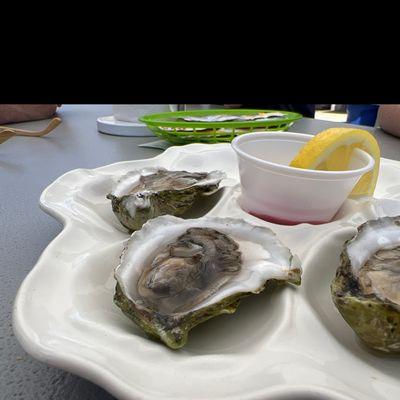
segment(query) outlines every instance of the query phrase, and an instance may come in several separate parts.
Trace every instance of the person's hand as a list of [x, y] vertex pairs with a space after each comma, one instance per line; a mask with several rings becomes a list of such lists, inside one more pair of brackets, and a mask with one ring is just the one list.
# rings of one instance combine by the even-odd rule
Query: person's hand
[[378, 126], [385, 131], [390, 134], [400, 137], [400, 105], [393, 104], [391, 105], [380, 105], [377, 116], [377, 122]]
[[45, 119], [49, 118], [55, 114], [58, 104], [0, 104], [0, 124], [7, 124], [17, 122], [29, 121], [36, 120]]

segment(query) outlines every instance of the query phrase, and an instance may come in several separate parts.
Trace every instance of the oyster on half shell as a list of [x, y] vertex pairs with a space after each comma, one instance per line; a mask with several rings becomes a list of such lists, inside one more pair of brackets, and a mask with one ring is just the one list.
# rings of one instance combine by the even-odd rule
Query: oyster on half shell
[[332, 298], [342, 316], [364, 342], [372, 348], [387, 352], [400, 352], [400, 216], [394, 217], [385, 217], [369, 221], [361, 225], [358, 229], [358, 233], [350, 240], [345, 243], [341, 258], [341, 264], [331, 285]]
[[220, 314], [234, 312], [238, 306], [241, 298], [262, 292], [268, 283], [289, 282], [300, 285], [301, 269], [298, 258], [292, 255], [289, 249], [283, 245], [269, 228], [252, 225], [240, 219], [206, 217], [187, 220], [168, 215], [153, 219], [143, 225], [142, 230], [134, 232], [124, 248], [119, 266], [114, 270], [117, 282], [114, 300], [120, 309], [149, 335], [162, 341], [171, 348], [180, 348], [186, 344], [188, 332], [194, 326]]
[[132, 231], [138, 230], [148, 220], [165, 214], [180, 216], [190, 209], [198, 197], [210, 195], [217, 191], [221, 180], [227, 176], [223, 171], [201, 172], [171, 171], [161, 168], [148, 168], [132, 171], [121, 177], [107, 198], [111, 200], [113, 211], [123, 226]]

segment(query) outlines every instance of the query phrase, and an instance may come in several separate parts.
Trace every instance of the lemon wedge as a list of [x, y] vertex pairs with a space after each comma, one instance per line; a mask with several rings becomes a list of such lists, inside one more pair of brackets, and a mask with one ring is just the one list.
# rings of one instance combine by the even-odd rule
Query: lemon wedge
[[380, 158], [380, 149], [375, 137], [366, 130], [350, 128], [331, 128], [319, 133], [302, 147], [290, 164], [290, 166], [299, 168], [331, 171], [348, 170], [348, 168], [353, 149], [358, 148], [363, 150], [370, 154], [375, 160], [375, 164], [373, 170], [364, 174], [358, 182], [351, 193], [349, 197], [372, 196], [374, 192], [379, 172]]

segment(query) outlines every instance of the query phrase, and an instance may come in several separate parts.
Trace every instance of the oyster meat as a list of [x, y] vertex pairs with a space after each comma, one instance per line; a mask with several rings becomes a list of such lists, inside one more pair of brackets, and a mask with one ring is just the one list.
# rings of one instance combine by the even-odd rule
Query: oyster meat
[[341, 257], [341, 264], [331, 285], [332, 298], [342, 316], [362, 340], [371, 348], [387, 352], [400, 352], [400, 216], [394, 217], [385, 217], [369, 221], [361, 225], [358, 229], [358, 233], [350, 240], [346, 242]]
[[114, 272], [117, 282], [114, 300], [120, 309], [149, 335], [162, 341], [171, 348], [179, 348], [185, 345], [189, 329], [222, 313], [234, 313], [242, 297], [262, 292], [268, 284], [289, 282], [300, 285], [301, 269], [298, 259], [282, 244], [271, 230], [265, 227], [254, 226], [240, 219], [206, 217], [187, 220], [168, 215], [149, 220], [140, 231], [134, 232], [124, 248], [120, 263]]
[[222, 171], [202, 172], [172, 171], [161, 168], [145, 168], [129, 172], [121, 178], [107, 198], [111, 200], [113, 211], [123, 226], [132, 231], [138, 230], [148, 220], [159, 216], [168, 214], [178, 216], [182, 215], [191, 208], [198, 197], [210, 195], [217, 191], [221, 180], [227, 176]]

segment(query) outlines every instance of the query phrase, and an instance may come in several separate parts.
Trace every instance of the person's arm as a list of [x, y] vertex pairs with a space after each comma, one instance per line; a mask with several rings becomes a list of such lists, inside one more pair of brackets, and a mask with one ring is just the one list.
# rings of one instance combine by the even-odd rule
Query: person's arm
[[30, 121], [50, 118], [56, 111], [58, 105], [54, 104], [0, 104], [0, 124], [7, 124], [17, 122]]
[[396, 136], [400, 136], [400, 105], [381, 105], [378, 111], [377, 120], [378, 126], [386, 132]]

